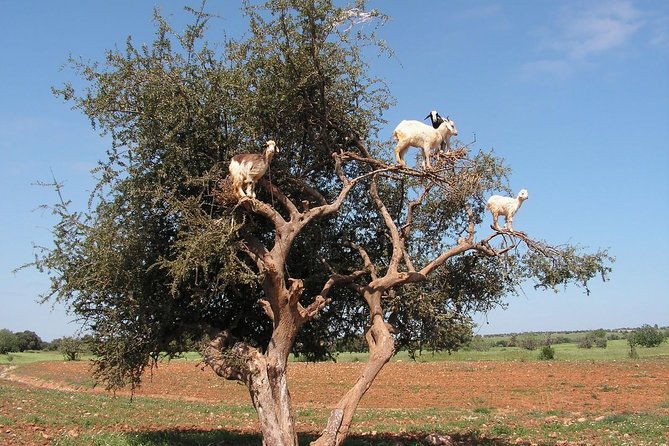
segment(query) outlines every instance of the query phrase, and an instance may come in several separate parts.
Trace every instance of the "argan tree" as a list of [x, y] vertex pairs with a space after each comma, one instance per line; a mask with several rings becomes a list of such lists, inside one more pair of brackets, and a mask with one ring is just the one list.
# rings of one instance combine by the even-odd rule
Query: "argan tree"
[[[489, 310], [529, 279], [539, 287], [554, 288], [570, 283], [586, 287], [591, 278], [608, 274], [610, 258], [604, 250], [588, 255], [571, 246], [554, 247], [520, 232], [481, 230], [485, 197], [506, 187], [507, 168], [493, 155], [454, 143], [454, 150], [437, 158], [431, 171], [402, 168], [387, 160], [390, 149], [387, 135], [379, 135], [383, 112], [393, 101], [382, 81], [370, 77], [362, 55], [366, 49], [386, 50], [373, 33], [386, 19], [380, 12], [365, 10], [364, 1], [343, 9], [326, 0], [284, 0], [243, 6], [249, 32], [246, 38], [225, 41], [215, 49], [203, 39], [208, 25], [215, 23], [205, 12], [189, 9], [194, 23], [178, 34], [156, 13], [157, 35], [152, 45], [136, 47], [130, 38], [124, 51], [110, 51], [103, 63], [72, 62], [72, 66], [89, 84], [82, 93], [67, 84], [55, 92], [89, 117], [95, 127], [111, 138], [111, 145], [95, 171], [97, 185], [85, 211], [74, 211], [59, 183], [53, 182], [60, 196], [55, 206], [54, 246], [39, 252], [34, 266], [49, 273], [53, 283], [48, 298], [68, 303], [95, 338], [96, 376], [111, 388], [139, 385], [144, 370], [163, 355], [171, 356], [200, 341], [204, 362], [220, 377], [245, 383], [256, 408], [265, 444], [274, 446], [298, 444], [286, 372], [291, 352], [311, 358], [328, 357], [335, 339], [364, 336], [371, 354], [356, 383], [337, 403], [315, 445], [339, 445], [346, 439], [355, 408], [380, 371], [399, 347], [414, 351], [454, 349], [471, 336], [472, 312]], [[257, 198], [235, 198], [226, 175], [228, 160], [238, 152], [260, 152], [268, 139], [275, 140], [280, 150], [257, 188]]]

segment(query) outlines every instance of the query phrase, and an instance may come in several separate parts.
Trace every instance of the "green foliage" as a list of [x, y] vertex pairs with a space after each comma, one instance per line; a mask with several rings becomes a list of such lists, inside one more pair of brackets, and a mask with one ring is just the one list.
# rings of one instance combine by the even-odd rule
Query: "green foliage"
[[524, 349], [532, 351], [537, 349], [541, 343], [539, 339], [536, 335], [527, 334], [522, 336], [518, 340], [518, 346]]
[[44, 343], [38, 335], [34, 332], [26, 330], [27, 331], [19, 332], [15, 333], [17, 337], [19, 350], [21, 352], [28, 350], [40, 350], [44, 347]]
[[484, 352], [482, 351], [488, 351], [491, 347], [490, 343], [486, 341], [484, 337], [476, 335], [471, 340], [467, 346], [467, 348], [472, 350]]
[[541, 360], [553, 360], [555, 357], [555, 350], [552, 346], [548, 345], [546, 345], [541, 348], [539, 356], [540, 361]]
[[74, 361], [79, 360], [81, 356], [85, 351], [85, 346], [83, 342], [80, 338], [70, 337], [62, 337], [58, 343], [59, 347], [59, 351], [63, 357], [67, 361]]
[[7, 329], [0, 329], [0, 354], [6, 354], [12, 352], [19, 352], [19, 341], [17, 337], [14, 333]]
[[637, 350], [636, 349], [636, 343], [634, 338], [629, 336], [628, 341], [629, 347], [630, 349], [628, 355], [630, 359], [637, 359], [639, 358], [639, 354]]
[[588, 333], [580, 340], [578, 344], [579, 348], [590, 348], [594, 347], [601, 348], [607, 348], [607, 333], [604, 329], [599, 329]]
[[[34, 265], [52, 276], [51, 298], [69, 303], [88, 325], [95, 338], [98, 376], [112, 387], [137, 383], [150, 358], [156, 359], [163, 351], [172, 356], [187, 347], [188, 340], [231, 326], [236, 336], [254, 344], [265, 345], [271, 329], [256, 302], [264, 294], [257, 285], [258, 279], [237, 240], [242, 225], [264, 242], [271, 238], [271, 229], [264, 220], [248, 216], [238, 219], [233, 210], [214, 204], [212, 194], [231, 156], [240, 151], [256, 152], [266, 139], [276, 139], [285, 157], [277, 157], [272, 167], [273, 177], [286, 193], [312, 201], [304, 186], [327, 192], [336, 182], [331, 153], [345, 149], [353, 134], [365, 139], [379, 128], [381, 112], [391, 102], [383, 84], [369, 77], [359, 52], [373, 40], [356, 26], [346, 12], [328, 3], [293, 2], [244, 7], [252, 34], [240, 41], [226, 41], [221, 53], [214, 50], [202, 39], [211, 16], [191, 9], [195, 22], [182, 34], [175, 33], [159, 14], [155, 14], [156, 36], [153, 43], [139, 47], [129, 37], [124, 50], [109, 51], [103, 64], [88, 64], [73, 59], [70, 66], [89, 83], [83, 94], [68, 84], [54, 92], [81, 110], [102, 133], [111, 136], [112, 144], [94, 172], [99, 180], [86, 212], [75, 212], [56, 181], [52, 182], [61, 199], [50, 209], [60, 220], [54, 229], [56, 247], [43, 249]], [[313, 252], [326, 257], [334, 268], [348, 259], [338, 243], [362, 221], [370, 222], [362, 208], [369, 200], [353, 200], [344, 218], [307, 231], [296, 243], [296, 253], [290, 260], [290, 272], [308, 278], [306, 295], [317, 291], [326, 272], [321, 264], [298, 253]], [[324, 348], [316, 340], [332, 327], [328, 319], [350, 304], [350, 297], [339, 300], [324, 318], [304, 329], [299, 345], [310, 351]], [[352, 330], [361, 327], [361, 318], [353, 320]], [[268, 22], [264, 9], [272, 12], [274, 22]], [[258, 198], [271, 201], [261, 190]]]
[[629, 335], [628, 339], [631, 345], [638, 345], [644, 347], [650, 348], [659, 346], [663, 342], [667, 340], [665, 333], [656, 326], [654, 327], [646, 324], [641, 327]]
[[588, 282], [594, 277], [599, 276], [605, 281], [612, 270], [608, 265], [615, 260], [606, 250], [599, 250], [593, 254], [584, 253], [582, 248], [570, 245], [558, 247], [550, 247], [542, 242], [533, 244], [534, 249], [528, 250], [524, 257], [523, 262], [525, 264], [527, 277], [534, 279], [536, 288], [558, 290], [558, 287], [571, 283], [584, 288], [587, 294], [589, 294]]
[[514, 291], [515, 281], [507, 275], [499, 259], [472, 254], [457, 257], [434, 273], [425, 284], [404, 287], [403, 292], [399, 292], [388, 302], [388, 308], [395, 314], [391, 323], [398, 329], [397, 342], [398, 348], [420, 353], [424, 350], [437, 351], [454, 351], [472, 342], [474, 324], [470, 315], [476, 312], [485, 312], [500, 304], [503, 297]]

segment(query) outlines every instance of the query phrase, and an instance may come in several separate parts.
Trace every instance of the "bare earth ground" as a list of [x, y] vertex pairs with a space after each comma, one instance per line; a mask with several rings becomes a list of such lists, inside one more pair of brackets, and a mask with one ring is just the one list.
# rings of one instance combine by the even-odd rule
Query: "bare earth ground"
[[[571, 417], [601, 417], [624, 413], [650, 413], [669, 416], [669, 363], [661, 360], [632, 362], [439, 362], [429, 363], [395, 362], [387, 364], [362, 401], [360, 408], [377, 409], [425, 409], [430, 408], [484, 410], [492, 409], [508, 414], [533, 412], [567, 414]], [[190, 361], [174, 361], [159, 365], [136, 392], [136, 396], [154, 396], [190, 401], [212, 402], [227, 405], [250, 405], [249, 397], [244, 386], [217, 378], [212, 371]], [[354, 382], [363, 367], [363, 363], [290, 363], [289, 376], [294, 405], [299, 410], [330, 408]], [[103, 389], [92, 389], [88, 362], [65, 362], [26, 363], [17, 370], [5, 370], [0, 376], [0, 386], [15, 385], [103, 393]], [[0, 425], [3, 418], [12, 420], [13, 403], [0, 400]], [[13, 429], [0, 428], [0, 444], [11, 438], [5, 434], [12, 430], [14, 439], [21, 426], [13, 425]], [[404, 422], [401, 417], [392, 421], [400, 425]], [[306, 426], [307, 430], [317, 430], [320, 426]]]

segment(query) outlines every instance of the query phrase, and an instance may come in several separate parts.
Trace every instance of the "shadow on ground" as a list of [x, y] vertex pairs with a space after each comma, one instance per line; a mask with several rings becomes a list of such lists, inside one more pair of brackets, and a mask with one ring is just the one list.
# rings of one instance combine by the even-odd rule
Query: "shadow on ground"
[[[189, 430], [162, 430], [164, 431], [142, 432], [128, 434], [128, 445], [133, 446], [262, 446], [262, 440], [260, 434], [253, 434], [221, 430], [211, 431]], [[426, 434], [382, 434], [370, 435], [351, 435], [343, 445], [348, 446], [420, 446], [436, 444], [428, 441]], [[531, 442], [520, 442], [499, 438], [492, 438], [481, 436], [476, 432], [461, 434], [454, 434], [450, 435], [451, 442], [442, 444], [456, 446], [506, 446], [529, 445]], [[307, 445], [318, 437], [314, 434], [300, 434], [300, 445]], [[442, 440], [448, 436], [441, 435]]]

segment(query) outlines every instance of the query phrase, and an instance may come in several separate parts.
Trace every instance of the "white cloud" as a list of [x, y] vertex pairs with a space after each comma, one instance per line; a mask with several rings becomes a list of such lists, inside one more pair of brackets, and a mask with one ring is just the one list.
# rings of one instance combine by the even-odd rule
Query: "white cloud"
[[570, 8], [561, 19], [561, 28], [558, 33], [557, 47], [564, 50], [568, 58], [581, 58], [605, 52], [624, 45], [642, 25], [641, 14], [628, 1], [612, 1], [603, 3], [597, 3], [594, 7], [586, 8]]
[[577, 2], [566, 4], [557, 14], [555, 25], [543, 30], [543, 38], [539, 44], [539, 49], [548, 54], [538, 60], [523, 64], [522, 71], [527, 76], [534, 74], [551, 74], [561, 78], [570, 76], [580, 67], [584, 66], [599, 56], [626, 46], [642, 27], [646, 25], [645, 14], [635, 8], [630, 0], [610, 0], [609, 1]]

